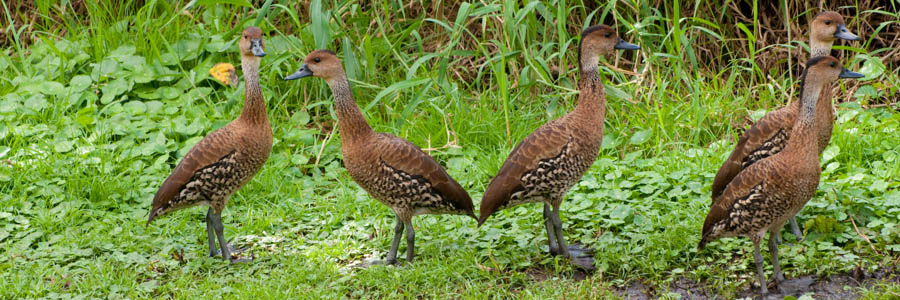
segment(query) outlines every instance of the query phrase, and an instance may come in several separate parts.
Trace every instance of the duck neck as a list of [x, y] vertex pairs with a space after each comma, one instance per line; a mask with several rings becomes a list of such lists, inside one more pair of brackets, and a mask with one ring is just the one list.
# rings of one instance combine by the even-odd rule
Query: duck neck
[[805, 85], [801, 93], [801, 98], [798, 112], [796, 120], [790, 135], [789, 143], [785, 150], [786, 151], [810, 150], [812, 153], [816, 153], [818, 145], [818, 136], [815, 131], [815, 118], [818, 99], [823, 88], [823, 86], [817, 82], [812, 82]]
[[341, 133], [341, 138], [344, 145], [351, 144], [361, 140], [373, 133], [372, 129], [367, 122], [358, 106], [350, 89], [346, 76], [339, 76], [339, 77], [327, 80], [327, 82], [334, 95], [335, 101], [335, 108], [338, 119], [338, 126]]
[[833, 42], [819, 40], [812, 38], [810, 40], [810, 53], [811, 57], [814, 57], [830, 55], [831, 49]]
[[260, 62], [260, 58], [253, 56], [242, 56], [242, 68], [245, 78], [245, 102], [239, 119], [252, 124], [268, 124], [265, 101], [259, 83], [259, 74], [258, 70]]
[[591, 62], [582, 62], [581, 67], [581, 77], [578, 83], [579, 90], [578, 103], [575, 109], [575, 113], [585, 117], [602, 120], [605, 116], [605, 110], [606, 102], [604, 89], [600, 78], [596, 59]]

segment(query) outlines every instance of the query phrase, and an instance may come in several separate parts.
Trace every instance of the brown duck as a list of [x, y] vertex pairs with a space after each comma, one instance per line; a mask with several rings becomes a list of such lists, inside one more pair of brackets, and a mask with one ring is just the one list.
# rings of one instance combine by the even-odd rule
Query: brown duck
[[[741, 136], [735, 149], [719, 169], [712, 186], [712, 198], [714, 202], [740, 171], [758, 161], [781, 151], [785, 148], [790, 138], [790, 134], [800, 107], [799, 101], [795, 101], [790, 104], [769, 113], [753, 125]], [[851, 40], [860, 40], [847, 29], [841, 15], [832, 11], [821, 12], [816, 16], [810, 26], [810, 47], [811, 57], [826, 56], [830, 53], [832, 44], [838, 39]], [[832, 133], [834, 116], [831, 102], [832, 92], [830, 88], [824, 88], [819, 97], [816, 118], [816, 130], [818, 150], [819, 155], [828, 144]], [[791, 216], [790, 221], [792, 232], [799, 241], [803, 237], [795, 217]], [[780, 234], [776, 239], [780, 240]]]
[[702, 238], [698, 246], [701, 251], [708, 242], [724, 237], [745, 236], [751, 239], [754, 244], [754, 258], [761, 288], [761, 293], [764, 297], [768, 292], [759, 246], [766, 232], [770, 233], [768, 244], [773, 266], [776, 285], [784, 280], [777, 257], [777, 246], [775, 237], [788, 219], [799, 211], [813, 195], [819, 182], [820, 172], [817, 115], [818, 101], [822, 91], [828, 88], [837, 78], [858, 78], [864, 75], [844, 69], [836, 58], [829, 56], [818, 56], [808, 61], [802, 80], [801, 96], [798, 112], [790, 133], [791, 137], [784, 150], [760, 160], [740, 171], [717, 199], [706, 217], [702, 231]]
[[404, 228], [406, 229], [407, 261], [412, 263], [414, 255], [414, 232], [411, 221], [414, 216], [424, 214], [453, 214], [466, 215], [475, 218], [472, 201], [467, 193], [436, 161], [413, 144], [393, 135], [375, 132], [368, 124], [356, 103], [340, 60], [333, 52], [326, 50], [317, 50], [308, 55], [299, 71], [286, 77], [286, 81], [312, 76], [324, 79], [334, 94], [338, 125], [341, 135], [343, 162], [352, 179], [377, 200], [391, 208], [397, 217], [392, 245], [385, 262], [389, 264], [396, 263], [396, 256]]
[[231, 195], [252, 179], [268, 158], [273, 143], [272, 130], [267, 117], [265, 101], [260, 89], [258, 70], [261, 57], [265, 56], [261, 30], [256, 27], [248, 27], [243, 32], [240, 41], [241, 62], [245, 78], [245, 102], [240, 117], [223, 127], [210, 133], [193, 147], [184, 157], [155, 194], [147, 225], [158, 217], [174, 211], [199, 205], [206, 205], [210, 207], [207, 213], [206, 220], [210, 256], [219, 255], [216, 246], [216, 236], [222, 251], [223, 258], [234, 262], [243, 260], [232, 258], [233, 248], [225, 241], [221, 214]]
[[593, 270], [593, 257], [589, 251], [575, 245], [568, 246], [564, 237], [559, 214], [559, 208], [565, 194], [585, 173], [597, 158], [602, 140], [606, 110], [606, 102], [598, 68], [599, 56], [612, 53], [614, 49], [637, 50], [638, 46], [626, 42], [619, 37], [614, 29], [605, 25], [591, 26], [582, 32], [579, 48], [579, 67], [582, 75], [578, 83], [579, 90], [578, 103], [573, 111], [540, 127], [515, 147], [489, 185], [481, 202], [479, 224], [483, 224], [488, 217], [499, 210], [524, 203], [543, 202], [545, 225], [551, 254], [560, 254], [571, 259], [582, 269]]

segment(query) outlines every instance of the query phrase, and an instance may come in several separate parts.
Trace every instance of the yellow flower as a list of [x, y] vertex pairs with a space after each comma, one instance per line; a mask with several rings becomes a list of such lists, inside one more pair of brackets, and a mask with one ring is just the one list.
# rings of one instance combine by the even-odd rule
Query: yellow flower
[[228, 63], [218, 63], [209, 70], [210, 74], [212, 77], [226, 85], [233, 86], [237, 81], [237, 76], [235, 72], [235, 68], [232, 64]]

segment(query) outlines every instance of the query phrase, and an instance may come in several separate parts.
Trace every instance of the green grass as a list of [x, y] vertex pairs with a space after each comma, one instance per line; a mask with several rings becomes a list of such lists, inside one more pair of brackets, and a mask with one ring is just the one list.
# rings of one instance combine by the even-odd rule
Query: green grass
[[[604, 6], [578, 1], [493, 1], [438, 7], [427, 1], [361, 3], [315, 0], [308, 6], [273, 3], [261, 26], [268, 34], [260, 75], [276, 139], [270, 159], [259, 174], [232, 199], [224, 215], [227, 235], [257, 260], [233, 266], [207, 256], [202, 208], [181, 211], [144, 226], [153, 194], [179, 158], [205, 134], [238, 116], [243, 102], [243, 88], [229, 88], [211, 79], [207, 70], [217, 62], [237, 63], [235, 32], [257, 20], [257, 9], [238, 5], [212, 5], [200, 0], [182, 13], [185, 3], [161, 1], [100, 2], [87, 6], [88, 16], [59, 13], [73, 8], [50, 1], [37, 1], [40, 16], [31, 28], [30, 45], [14, 34], [0, 61], [0, 187], [0, 298], [211, 298], [215, 297], [266, 298], [618, 298], [625, 286], [646, 285], [656, 297], [672, 298], [685, 281], [704, 293], [729, 298], [746, 295], [754, 279], [750, 242], [745, 239], [721, 239], [698, 254], [699, 231], [709, 205], [709, 184], [749, 118], [757, 118], [785, 102], [784, 94], [797, 94], [792, 73], [767, 72], [749, 57], [766, 55], [761, 48], [734, 49], [725, 11], [699, 2], [658, 7], [650, 3], [611, 2]], [[397, 267], [350, 268], [353, 263], [388, 251], [394, 220], [391, 212], [351, 181], [342, 167], [330, 91], [321, 80], [281, 81], [309, 51], [323, 46], [340, 53], [358, 101], [375, 130], [399, 135], [430, 151], [471, 194], [476, 203], [511, 149], [534, 129], [574, 108], [577, 35], [583, 24], [595, 23], [617, 24], [621, 36], [642, 46], [641, 52], [608, 58], [605, 63], [639, 74], [634, 77], [602, 66], [609, 104], [603, 151], [589, 172], [567, 196], [562, 215], [567, 239], [594, 247], [600, 271], [579, 282], [568, 262], [548, 255], [538, 204], [501, 211], [479, 229], [473, 220], [452, 216], [416, 217], [417, 262]], [[823, 157], [820, 190], [798, 216], [808, 238], [794, 247], [781, 246], [782, 263], [789, 277], [815, 275], [823, 278], [859, 269], [872, 273], [895, 272], [900, 246], [900, 118], [896, 105], [865, 109], [880, 98], [897, 99], [898, 68], [886, 49], [843, 47], [846, 66], [871, 74], [857, 85], [846, 81], [835, 98], [856, 100], [839, 105], [833, 140]], [[852, 292], [870, 300], [899, 296], [896, 274]], [[714, 53], [703, 52], [715, 41], [727, 41]], [[25, 32], [4, 21], [10, 32]]]

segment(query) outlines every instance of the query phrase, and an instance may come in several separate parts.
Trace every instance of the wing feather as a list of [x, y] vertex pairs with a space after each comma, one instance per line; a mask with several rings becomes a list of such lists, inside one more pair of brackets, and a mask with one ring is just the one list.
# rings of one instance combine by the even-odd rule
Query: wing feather
[[465, 212], [474, 218], [473, 204], [469, 195], [458, 182], [454, 180], [438, 162], [415, 145], [401, 138], [388, 134], [380, 134], [375, 146], [377, 150], [373, 152], [382, 153], [380, 159], [391, 167], [409, 174], [421, 176], [431, 183], [432, 188], [442, 195], [444, 199], [450, 201], [455, 208]]
[[194, 175], [199, 170], [217, 161], [235, 150], [232, 144], [230, 131], [221, 128], [210, 133], [195, 145], [182, 159], [162, 184], [156, 193], [154, 197], [148, 224], [156, 217], [156, 211], [174, 198], [183, 189], [185, 185]]
[[768, 114], [750, 127], [740, 138], [734, 150], [718, 171], [714, 180], [712, 187], [712, 200], [715, 201], [742, 170], [750, 165], [744, 165], [744, 160], [780, 132], [790, 132], [797, 114], [798, 105], [795, 102], [790, 105], [781, 108]]
[[546, 124], [540, 127], [518, 144], [512, 151], [496, 175], [491, 181], [483, 197], [480, 207], [480, 213], [479, 224], [483, 223], [489, 216], [508, 203], [512, 194], [524, 188], [521, 179], [524, 174], [535, 169], [541, 160], [556, 157], [563, 149], [570, 139], [567, 129], [558, 120]]

